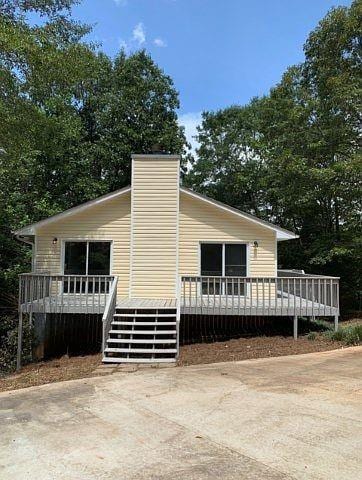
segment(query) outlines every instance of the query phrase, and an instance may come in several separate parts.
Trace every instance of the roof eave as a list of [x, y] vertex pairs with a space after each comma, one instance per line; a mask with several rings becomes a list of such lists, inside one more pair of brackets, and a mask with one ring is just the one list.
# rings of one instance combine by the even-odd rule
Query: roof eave
[[299, 237], [299, 235], [295, 234], [287, 234], [283, 233], [279, 234], [277, 231], [277, 242], [290, 240], [294, 239], [298, 239]]

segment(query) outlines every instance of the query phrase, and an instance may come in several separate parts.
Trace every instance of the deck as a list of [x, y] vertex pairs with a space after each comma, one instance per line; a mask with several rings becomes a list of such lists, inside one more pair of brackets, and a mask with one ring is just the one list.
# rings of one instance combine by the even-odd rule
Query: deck
[[281, 293], [279, 298], [258, 300], [242, 296], [234, 297], [222, 295], [216, 297], [204, 295], [195, 297], [181, 299], [181, 314], [210, 315], [257, 316], [333, 316], [338, 315], [338, 308], [328, 305], [310, 300], [294, 295], [282, 295]]
[[135, 309], [139, 308], [146, 309], [173, 309], [177, 308], [177, 299], [160, 299], [138, 298], [126, 298], [120, 299], [117, 303], [117, 308], [122, 309]]
[[[283, 316], [294, 317], [293, 324], [294, 339], [298, 334], [298, 317], [306, 316], [315, 317], [334, 317], [335, 330], [338, 328], [339, 304], [339, 279], [334, 277], [311, 276], [289, 272], [278, 277], [214, 277], [196, 276], [180, 277], [177, 298], [169, 299], [127, 298], [117, 298], [118, 279], [114, 276], [49, 275], [45, 274], [22, 274], [19, 279], [19, 319], [17, 365], [18, 370], [21, 364], [23, 314], [31, 321], [33, 314], [102, 314], [102, 352], [106, 351], [108, 343], [117, 339], [109, 338], [116, 309], [132, 311], [121, 314], [133, 317], [132, 324], [136, 325], [138, 317], [161, 316], [159, 310], [165, 309], [167, 314], [175, 316], [176, 334], [176, 352], [180, 351], [178, 345], [179, 337], [180, 315], [213, 316]], [[138, 339], [127, 339], [130, 346]], [[157, 320], [150, 320], [155, 322], [155, 328], [159, 325]], [[123, 346], [116, 351], [124, 352]], [[130, 349], [134, 352], [145, 349]]]
[[[262, 316], [339, 316], [339, 286], [337, 278], [329, 277], [300, 275], [291, 277], [180, 277], [179, 299], [117, 298], [115, 290], [112, 301], [118, 308], [129, 309], [145, 308], [153, 309], [180, 308], [180, 314], [207, 315]], [[115, 276], [72, 276], [29, 274], [20, 275], [19, 296], [19, 311], [23, 313], [67, 313], [102, 314], [106, 311]]]
[[[310, 300], [294, 295], [289, 294], [275, 299], [264, 299], [258, 300], [243, 296], [234, 297], [223, 295], [214, 297], [205, 295], [180, 298], [180, 314], [206, 315], [262, 316], [334, 316], [339, 314], [338, 308], [322, 303]], [[76, 296], [63, 294], [60, 298], [56, 296], [50, 297], [45, 297], [24, 303], [19, 306], [23, 313], [57, 313], [104, 314], [108, 296], [95, 297], [90, 294], [85, 294]], [[177, 307], [177, 299], [130, 299], [126, 298], [117, 301], [117, 308], [126, 309], [173, 309]]]

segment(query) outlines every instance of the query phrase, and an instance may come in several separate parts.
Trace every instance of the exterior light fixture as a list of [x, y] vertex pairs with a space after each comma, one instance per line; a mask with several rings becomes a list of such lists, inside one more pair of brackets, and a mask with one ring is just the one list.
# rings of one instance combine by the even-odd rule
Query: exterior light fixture
[[259, 245], [258, 243], [259, 242], [255, 240], [253, 244], [255, 246], [253, 247], [257, 249]]
[[57, 245], [58, 240], [57, 237], [54, 237], [52, 241], [53, 246], [54, 245]]

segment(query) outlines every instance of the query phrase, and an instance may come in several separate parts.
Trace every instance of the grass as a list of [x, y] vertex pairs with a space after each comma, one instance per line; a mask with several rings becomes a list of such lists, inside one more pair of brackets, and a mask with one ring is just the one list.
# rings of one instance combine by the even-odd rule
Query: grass
[[362, 324], [356, 324], [358, 325], [343, 326], [336, 332], [328, 331], [323, 334], [331, 340], [336, 341], [343, 342], [347, 345], [360, 345], [362, 342]]
[[312, 320], [308, 319], [304, 319], [304, 323], [302, 323], [306, 330], [310, 330], [307, 336], [307, 340], [314, 341], [323, 336], [325, 339], [330, 341], [341, 342], [347, 346], [358, 345], [362, 345], [362, 323], [361, 319], [357, 318], [348, 321], [339, 325], [339, 330], [335, 333], [333, 323], [320, 319], [316, 319]]

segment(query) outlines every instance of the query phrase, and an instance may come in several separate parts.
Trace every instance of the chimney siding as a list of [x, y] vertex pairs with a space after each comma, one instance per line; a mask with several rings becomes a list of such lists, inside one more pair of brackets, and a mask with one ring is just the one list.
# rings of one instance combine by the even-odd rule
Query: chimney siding
[[131, 259], [130, 298], [176, 298], [178, 271], [178, 224], [179, 202], [179, 173], [180, 163], [179, 156], [171, 155], [133, 155], [132, 160], [132, 194], [131, 217]]

